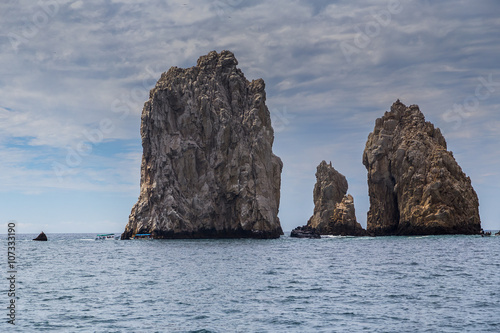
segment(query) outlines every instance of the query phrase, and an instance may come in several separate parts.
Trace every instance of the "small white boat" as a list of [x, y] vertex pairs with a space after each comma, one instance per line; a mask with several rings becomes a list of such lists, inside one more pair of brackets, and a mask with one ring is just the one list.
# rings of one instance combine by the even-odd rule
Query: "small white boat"
[[119, 239], [120, 236], [115, 236], [115, 234], [98, 234], [95, 239], [96, 240], [115, 240]]

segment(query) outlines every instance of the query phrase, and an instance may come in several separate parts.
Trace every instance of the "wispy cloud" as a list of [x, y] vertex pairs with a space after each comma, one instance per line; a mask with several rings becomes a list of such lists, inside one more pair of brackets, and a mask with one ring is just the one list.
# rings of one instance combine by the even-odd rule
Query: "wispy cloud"
[[[261, 77], [266, 80], [267, 102], [272, 113], [284, 109], [292, 116], [276, 135], [275, 146], [284, 161], [283, 190], [301, 194], [294, 200], [283, 192], [283, 200], [280, 215], [286, 229], [309, 218], [315, 167], [323, 159], [329, 161], [350, 180], [359, 219], [364, 224], [367, 202], [366, 175], [360, 160], [365, 141], [376, 120], [399, 97], [405, 104], [419, 104], [427, 119], [443, 129], [449, 145], [478, 188], [488, 183], [500, 188], [496, 171], [499, 160], [491, 151], [499, 151], [500, 87], [480, 102], [469, 115], [461, 117], [459, 126], [446, 113], [475, 94], [478, 78], [492, 75], [494, 82], [500, 82], [498, 70], [500, 21], [498, 17], [500, 6], [496, 0], [431, 2], [426, 0], [376, 1], [252, 1], [226, 0], [202, 1], [89, 1], [48, 0], [39, 2], [8, 1], [0, 4], [0, 64], [0, 153], [4, 161], [0, 167], [3, 189], [38, 192], [53, 188], [96, 191], [123, 191], [136, 195], [140, 152], [139, 128], [142, 105], [160, 74], [171, 66], [187, 67], [195, 65], [198, 57], [212, 50], [231, 49], [239, 60], [239, 65], [249, 80]], [[70, 167], [62, 185], [51, 168], [53, 161], [64, 164], [69, 150], [82, 144], [91, 144], [93, 151], [77, 165]], [[98, 130], [103, 119], [114, 126], [102, 139], [102, 145], [92, 144], [84, 133]], [[481, 206], [483, 221], [494, 225], [495, 208]], [[342, 43], [354, 45], [356, 49], [347, 60]], [[23, 37], [14, 47], [12, 34]], [[396, 9], [389, 7], [391, 3], [400, 3]], [[39, 21], [32, 30], [34, 16]], [[309, 203], [300, 208], [300, 201]], [[356, 45], [356, 39], [365, 43]]]

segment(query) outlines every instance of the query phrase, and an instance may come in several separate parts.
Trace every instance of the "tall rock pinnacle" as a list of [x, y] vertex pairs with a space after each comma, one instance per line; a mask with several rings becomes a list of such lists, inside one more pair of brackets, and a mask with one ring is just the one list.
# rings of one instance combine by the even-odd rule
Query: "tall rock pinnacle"
[[199, 58], [196, 66], [186, 69], [174, 67], [162, 74], [144, 106], [141, 119], [141, 133], [143, 149], [140, 194], [138, 202], [134, 205], [122, 239], [138, 233], [150, 233], [156, 238], [214, 238], [237, 237], [278, 238], [283, 232], [277, 215], [279, 208], [282, 162], [272, 151], [274, 136], [269, 111], [265, 103], [266, 97], [264, 80], [260, 79], [249, 82], [237, 66], [238, 62], [230, 51], [212, 52]]
[[323, 160], [317, 167], [316, 178], [316, 183], [313, 191], [314, 211], [312, 216], [307, 223], [308, 226], [317, 229], [322, 233], [326, 230], [329, 222], [334, 213], [336, 204], [341, 202], [343, 198], [346, 194], [348, 189], [348, 184], [345, 176], [341, 174], [330, 164]]
[[370, 206], [367, 219], [367, 232], [379, 235], [418, 235], [441, 234], [478, 234], [481, 229], [478, 207], [478, 198], [471, 184], [471, 179], [464, 174], [447, 147], [446, 142], [439, 129], [426, 120], [416, 104], [407, 107], [398, 100], [384, 116], [376, 120], [374, 131], [369, 135], [363, 155], [363, 163], [368, 171]]
[[367, 233], [356, 220], [353, 197], [350, 195], [346, 195], [348, 188], [348, 184], [347, 179], [334, 168], [331, 163], [327, 164], [324, 160], [317, 166], [316, 179], [316, 183], [313, 191], [314, 211], [306, 226], [299, 227], [293, 230], [291, 234], [292, 237], [312, 237], [317, 238], [319, 234], [336, 235], [342, 235], [363, 236]]

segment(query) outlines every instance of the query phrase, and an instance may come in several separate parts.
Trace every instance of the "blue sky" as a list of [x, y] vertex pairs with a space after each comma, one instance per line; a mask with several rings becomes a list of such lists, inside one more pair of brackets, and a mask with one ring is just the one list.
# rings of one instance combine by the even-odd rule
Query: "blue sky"
[[369, 205], [366, 170], [362, 164], [362, 151], [375, 122], [398, 98], [407, 105], [418, 104], [428, 120], [440, 127], [459, 164], [471, 179], [479, 197], [482, 223], [485, 229], [500, 229], [500, 65], [500, 2], [493, 0], [465, 1], [392, 0], [388, 1], [293, 1], [191, 0], [146, 2], [127, 0], [89, 1], [42, 0], [38, 1], [9, 1], [0, 3], [0, 215], [3, 221], [17, 220], [19, 232], [122, 232], [139, 193], [141, 147], [139, 130], [142, 107], [160, 74], [172, 66], [187, 67], [195, 65], [198, 58], [212, 50], [230, 50], [236, 54], [241, 69], [249, 80], [262, 78], [266, 81], [267, 102], [275, 129], [274, 151], [284, 162], [280, 216], [284, 230], [305, 224], [313, 211], [312, 193], [317, 165], [324, 159], [348, 178], [350, 192], [354, 197], [358, 221], [364, 226]]

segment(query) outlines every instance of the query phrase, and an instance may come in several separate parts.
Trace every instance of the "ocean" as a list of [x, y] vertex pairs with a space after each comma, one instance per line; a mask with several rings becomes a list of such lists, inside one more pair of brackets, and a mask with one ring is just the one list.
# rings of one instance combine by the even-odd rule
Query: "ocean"
[[500, 237], [458, 236], [394, 237], [337, 237], [317, 239], [297, 239], [286, 236], [273, 240], [156, 240], [94, 241], [95, 234], [48, 234], [48, 242], [31, 242], [36, 235], [17, 235], [15, 253], [16, 257], [15, 290], [15, 325], [9, 324], [9, 289], [6, 235], [2, 236], [4, 259], [0, 301], [4, 321], [0, 326], [0, 332], [406, 332], [500, 332]]

